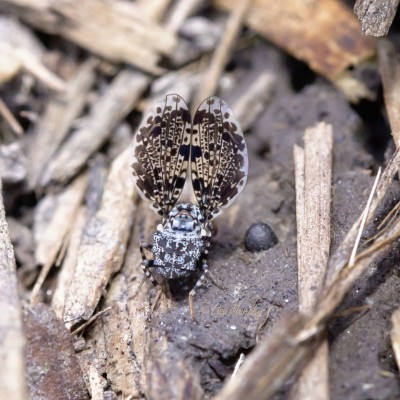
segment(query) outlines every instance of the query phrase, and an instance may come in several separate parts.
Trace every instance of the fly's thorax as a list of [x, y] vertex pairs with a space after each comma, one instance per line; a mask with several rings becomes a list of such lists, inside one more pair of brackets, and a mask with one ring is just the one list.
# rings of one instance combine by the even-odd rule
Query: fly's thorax
[[167, 218], [168, 218], [164, 226], [165, 229], [175, 231], [178, 235], [190, 232], [195, 232], [200, 235], [205, 222], [205, 218], [203, 214], [198, 206], [191, 203], [180, 203], [174, 207], [170, 212]]

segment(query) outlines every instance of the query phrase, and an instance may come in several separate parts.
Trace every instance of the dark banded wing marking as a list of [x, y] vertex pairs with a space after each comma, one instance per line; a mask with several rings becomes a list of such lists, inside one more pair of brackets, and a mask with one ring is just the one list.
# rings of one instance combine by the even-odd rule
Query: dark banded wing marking
[[247, 180], [248, 170], [248, 159], [247, 150], [242, 130], [232, 111], [226, 103], [217, 97], [210, 97], [203, 102], [196, 111], [193, 121], [191, 144], [191, 157], [192, 183], [195, 195], [201, 209], [206, 214], [208, 219], [212, 219], [220, 213], [222, 208], [229, 206], [243, 189]]
[[131, 164], [135, 184], [142, 197], [151, 201], [151, 208], [160, 215], [166, 216], [179, 198], [185, 182], [189, 159], [190, 151], [191, 117], [186, 104], [179, 95], [166, 95], [165, 100], [155, 103], [145, 115], [135, 135], [132, 149]]

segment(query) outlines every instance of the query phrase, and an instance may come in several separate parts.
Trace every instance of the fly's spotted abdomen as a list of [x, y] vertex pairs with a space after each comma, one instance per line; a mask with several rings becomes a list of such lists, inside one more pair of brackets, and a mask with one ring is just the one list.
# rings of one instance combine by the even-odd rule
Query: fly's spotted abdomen
[[186, 278], [193, 274], [198, 268], [198, 263], [205, 247], [205, 243], [199, 234], [195, 231], [182, 233], [169, 228], [154, 232], [153, 241], [154, 268], [156, 273], [168, 279]]

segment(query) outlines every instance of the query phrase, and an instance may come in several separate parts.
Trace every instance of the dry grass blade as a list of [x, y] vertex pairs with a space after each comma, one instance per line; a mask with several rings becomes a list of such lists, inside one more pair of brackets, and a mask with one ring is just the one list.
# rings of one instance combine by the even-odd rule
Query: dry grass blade
[[[327, 321], [333, 314], [355, 282], [368, 268], [372, 263], [380, 258], [400, 236], [400, 220], [397, 220], [390, 230], [384, 233], [367, 249], [357, 256], [354, 264], [351, 268], [348, 263], [351, 248], [347, 255], [345, 264], [332, 282], [322, 290], [312, 313], [307, 316], [293, 315], [282, 319], [280, 323], [274, 329], [269, 338], [263, 341], [247, 358], [237, 375], [237, 379], [228, 382], [216, 398], [220, 400], [238, 400], [244, 398], [259, 400], [269, 398], [292, 373], [300, 371], [300, 369], [314, 353], [320, 344], [323, 337], [322, 332]], [[400, 161], [397, 153], [385, 169], [379, 186], [382, 191], [384, 182], [394, 175], [393, 171], [399, 168]], [[377, 194], [383, 196], [378, 187]]]
[[1, 399], [27, 399], [26, 391], [24, 350], [25, 340], [23, 331], [21, 306], [17, 287], [16, 266], [13, 247], [10, 240], [3, 202], [2, 186], [0, 181], [0, 308], [1, 312], [0, 323], [0, 358], [2, 369], [0, 375]]
[[233, 45], [236, 39], [249, 6], [251, 0], [239, 0], [233, 9], [227, 23], [224, 35], [214, 53], [209, 67], [202, 78], [203, 83], [199, 86], [199, 90], [196, 96], [194, 103], [196, 107], [206, 98], [214, 94], [218, 86], [218, 83], [222, 72], [228, 60], [232, 50]]
[[400, 369], [400, 309], [399, 307], [392, 315], [392, 323], [391, 338], [392, 346], [398, 368]]
[[0, 97], [0, 114], [8, 124], [16, 135], [22, 135], [23, 133], [23, 129], [19, 123], [2, 99]]
[[[320, 123], [314, 127], [306, 130], [304, 138], [305, 150], [295, 147], [296, 192], [296, 205], [298, 248], [298, 276], [299, 308], [300, 312], [308, 313], [314, 308], [318, 293], [321, 289], [327, 266], [330, 244], [330, 229], [332, 169], [332, 150], [333, 142], [332, 127], [324, 123]], [[315, 355], [303, 371], [295, 390], [295, 397], [301, 399], [329, 399], [328, 370], [328, 344], [325, 340], [318, 349]]]
[[354, 7], [354, 11], [361, 23], [361, 28], [364, 34], [378, 37], [387, 35], [390, 27], [396, 14], [399, 2], [399, 0], [357, 0]]

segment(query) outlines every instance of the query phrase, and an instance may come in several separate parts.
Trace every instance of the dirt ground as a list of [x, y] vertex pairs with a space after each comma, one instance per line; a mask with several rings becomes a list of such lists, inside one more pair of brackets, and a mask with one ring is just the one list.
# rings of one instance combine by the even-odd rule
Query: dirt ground
[[[246, 356], [265, 339], [282, 316], [298, 309], [297, 273], [296, 202], [293, 150], [295, 144], [302, 146], [305, 129], [323, 121], [332, 125], [334, 138], [331, 231], [331, 254], [336, 250], [364, 207], [379, 167], [387, 162], [395, 150], [384, 105], [378, 66], [374, 60], [352, 69], [374, 96], [355, 104], [333, 83], [245, 27], [226, 67], [218, 95], [232, 105], [261, 73], [270, 73], [273, 78], [273, 89], [259, 114], [246, 129], [245, 136], [249, 153], [249, 178], [246, 187], [235, 203], [217, 219], [217, 233], [210, 251], [209, 266], [217, 285], [208, 280], [195, 296], [196, 323], [190, 317], [187, 295], [193, 282], [184, 282], [164, 289], [158, 299], [158, 289], [142, 279], [138, 242], [144, 239], [150, 241], [159, 220], [138, 197], [127, 195], [104, 211], [104, 193], [128, 191], [119, 169], [129, 171], [128, 164], [113, 163], [119, 153], [128, 148], [140, 120], [145, 102], [126, 113], [109, 129], [112, 133], [91, 153], [88, 161], [67, 178], [43, 187], [28, 185], [27, 170], [35, 167], [23, 161], [37, 134], [37, 128], [51, 95], [41, 86], [19, 76], [0, 86], [0, 97], [17, 116], [21, 110], [31, 112], [32, 118], [18, 117], [26, 133], [15, 138], [3, 124], [0, 128], [3, 144], [18, 143], [20, 147], [3, 176], [3, 192], [6, 214], [17, 263], [18, 288], [22, 300], [26, 341], [26, 380], [31, 399], [89, 399], [184, 399], [213, 398], [229, 379], [241, 355]], [[400, 253], [396, 245], [358, 281], [328, 325], [330, 399], [389, 400], [400, 398], [399, 373], [390, 342], [391, 315], [400, 305]], [[71, 185], [71, 177], [88, 170], [88, 183], [78, 200], [84, 210], [78, 219], [78, 207], [73, 214], [72, 232], [77, 229], [79, 239], [75, 245], [72, 233], [65, 258], [50, 271], [33, 306], [28, 300], [40, 270], [37, 255], [38, 239], [55, 218], [59, 193]], [[71, 314], [60, 312], [55, 297], [64, 281], [61, 274], [77, 262], [78, 247], [83, 243], [88, 248], [103, 244], [111, 248], [98, 272], [80, 277], [93, 280], [93, 299], [88, 299], [80, 318], [70, 317], [80, 302], [65, 295], [61, 304], [69, 308]], [[86, 53], [73, 43], [35, 28], [34, 32], [51, 53], [50, 62], [62, 76], [72, 75], [76, 61], [87, 58]], [[96, 65], [92, 90], [74, 121], [74, 133], [110, 84], [115, 66], [106, 63]], [[244, 238], [249, 228], [257, 222], [268, 223], [279, 241], [268, 250], [253, 252], [245, 249]], [[272, 398], [278, 400], [289, 399], [296, 376], [292, 376]], [[387, 196], [387, 210], [400, 200], [400, 186], [397, 178]], [[79, 332], [70, 336], [69, 329], [74, 330], [95, 313], [108, 310]], [[154, 94], [144, 83], [141, 98], [150, 101]], [[64, 64], [59, 53], [72, 54], [75, 61]], [[206, 9], [201, 15], [218, 21], [214, 10]], [[117, 213], [118, 227], [102, 223], [112, 218]], [[393, 41], [398, 40], [399, 23], [393, 26]], [[171, 70], [178, 61], [169, 59], [165, 63]], [[188, 87], [195, 86], [195, 75], [186, 81]], [[172, 92], [183, 82], [183, 78], [172, 84]], [[64, 146], [68, 139], [62, 138], [60, 146]]]

